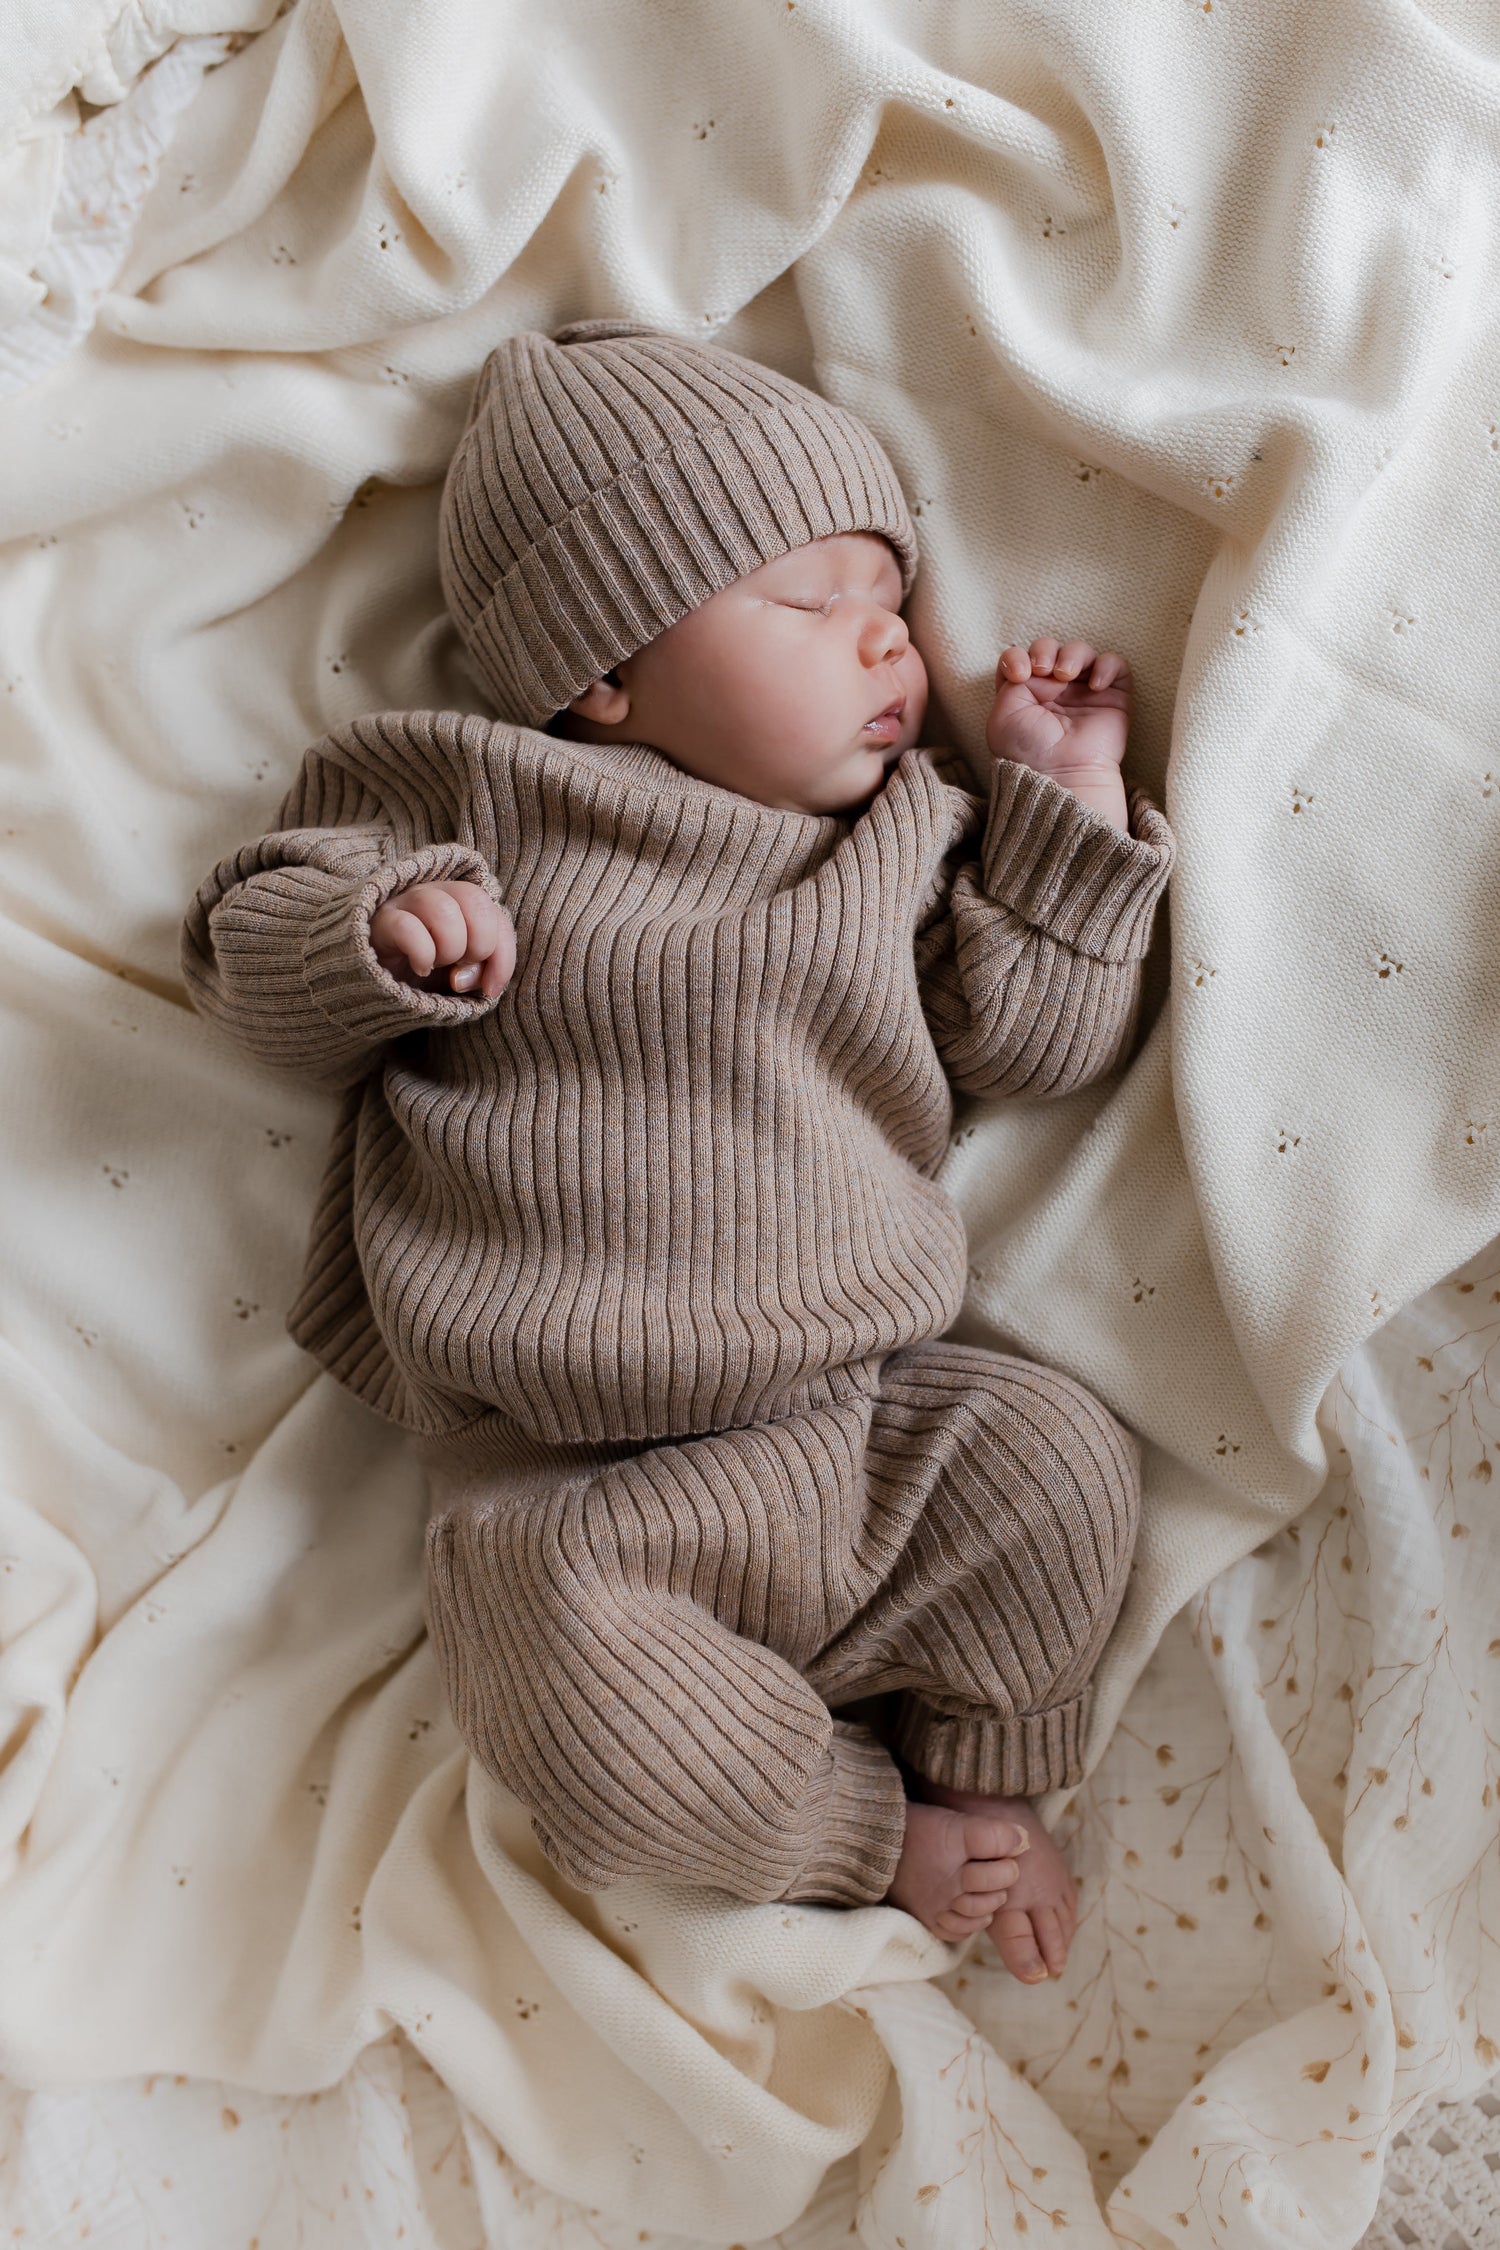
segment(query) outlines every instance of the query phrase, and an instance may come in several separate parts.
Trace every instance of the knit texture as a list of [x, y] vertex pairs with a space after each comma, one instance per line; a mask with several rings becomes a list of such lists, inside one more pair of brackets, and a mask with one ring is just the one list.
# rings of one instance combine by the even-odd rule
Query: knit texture
[[543, 1487], [498, 1473], [438, 1475], [428, 1541], [427, 1621], [455, 1717], [474, 1756], [529, 1806], [542, 1845], [569, 1881], [590, 1890], [644, 1875], [717, 1885], [743, 1898], [861, 1904], [885, 1896], [905, 1834], [903, 1779], [887, 1745], [836, 1712], [874, 1696], [888, 1700], [888, 1741], [916, 1771], [954, 1786], [1023, 1796], [1080, 1781], [1089, 1679], [1123, 1595], [1138, 1514], [1136, 1446], [1097, 1402], [1065, 1376], [942, 1338], [854, 1370], [861, 1394], [767, 1424], [644, 1449], [626, 1460]]
[[[905, 1817], [890, 1752], [829, 1719], [829, 1704], [900, 1689], [902, 1754], [937, 1778], [1029, 1792], [1076, 1777], [1088, 1666], [1118, 1602], [1135, 1516], [1129, 1448], [1101, 1410], [1057, 1376], [970, 1368], [941, 1411], [902, 1428], [881, 1367], [949, 1327], [965, 1292], [965, 1232], [934, 1174], [949, 1145], [953, 1092], [1062, 1094], [1112, 1066], [1129, 1037], [1152, 915], [1172, 861], [1165, 822], [1138, 794], [1126, 836], [1029, 768], [997, 765], [988, 806], [909, 750], [859, 817], [782, 812], [697, 779], [648, 747], [593, 748], [463, 715], [406, 713], [356, 721], [310, 750], [276, 829], [223, 864], [197, 895], [184, 938], [184, 970], [195, 1001], [262, 1059], [346, 1092], [291, 1332], [362, 1399], [422, 1435], [466, 1498], [440, 1500], [432, 1551], [431, 1624], [457, 1715], [476, 1753], [527, 1802], [557, 1863], [580, 1883], [673, 1869], [753, 1896], [880, 1897]], [[516, 922], [517, 973], [498, 1001], [425, 993], [390, 978], [369, 949], [370, 914], [398, 886], [440, 874], [481, 880]], [[997, 1380], [986, 1446], [952, 1448]], [[666, 1788], [687, 1825], [647, 1809]]]
[[447, 604], [500, 714], [515, 723], [542, 724], [585, 688], [727, 585], [782, 553], [831, 534], [864, 530], [884, 536], [896, 551], [908, 589], [917, 561], [914, 535], [895, 471], [866, 425], [789, 378], [719, 347], [682, 341], [629, 323], [587, 322], [560, 331], [556, 340], [530, 333], [508, 338], [487, 358], [445, 483], [440, 524], [440, 565]]
[[[949, 1145], [953, 1092], [1063, 1094], [1110, 1068], [1129, 1037], [1151, 914], [1171, 864], [1166, 823], [1138, 794], [1126, 836], [1029, 768], [999, 764], [989, 807], [908, 751], [859, 819], [770, 809], [689, 775], [646, 746], [594, 748], [457, 714], [402, 713], [357, 720], [311, 749], [274, 831], [223, 863], [198, 893], [185, 930], [184, 973], [196, 1004], [263, 1060], [347, 1093], [291, 1331], [362, 1399], [409, 1428], [435, 1435], [466, 1429], [478, 1452], [513, 1460], [521, 1446], [632, 1444], [766, 1419], [838, 1390], [847, 1366], [946, 1329], [965, 1287], [965, 1231], [934, 1175]], [[517, 927], [517, 972], [498, 1001], [421, 992], [381, 970], [367, 941], [373, 907], [400, 885], [444, 874], [483, 880]]]

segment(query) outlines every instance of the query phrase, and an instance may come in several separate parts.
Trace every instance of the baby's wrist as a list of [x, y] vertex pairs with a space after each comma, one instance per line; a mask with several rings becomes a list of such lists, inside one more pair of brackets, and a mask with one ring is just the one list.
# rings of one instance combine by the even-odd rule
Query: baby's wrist
[[1011, 746], [997, 742], [993, 747], [994, 757], [1025, 766], [1069, 787], [1079, 783], [1094, 785], [1120, 778], [1120, 760], [1116, 758], [1086, 758], [1061, 754], [1057, 751], [1036, 749], [1018, 744]]
[[1057, 784], [1124, 832], [1129, 828], [1128, 802], [1119, 764], [1108, 760], [1052, 762], [1043, 757], [1030, 757], [997, 750], [996, 758], [1025, 766]]

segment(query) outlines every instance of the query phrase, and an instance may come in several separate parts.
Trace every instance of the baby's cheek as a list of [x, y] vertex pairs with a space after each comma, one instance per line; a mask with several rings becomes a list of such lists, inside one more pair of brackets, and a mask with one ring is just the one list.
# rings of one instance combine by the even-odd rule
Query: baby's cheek
[[909, 743], [918, 739], [925, 717], [929, 688], [925, 665], [913, 648], [902, 663], [901, 675], [907, 698], [903, 732]]

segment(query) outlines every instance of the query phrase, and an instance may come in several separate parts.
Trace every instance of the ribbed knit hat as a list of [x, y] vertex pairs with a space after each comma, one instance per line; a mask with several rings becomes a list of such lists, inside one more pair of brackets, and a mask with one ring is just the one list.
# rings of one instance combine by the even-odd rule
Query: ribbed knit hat
[[717, 346], [686, 342], [629, 322], [593, 321], [509, 338], [488, 356], [444, 487], [439, 560], [447, 604], [503, 718], [541, 726], [585, 688], [724, 587], [783, 552], [834, 533], [869, 530], [891, 542], [908, 589], [917, 563], [915, 539], [895, 472], [880, 445], [861, 421], [788, 378]]

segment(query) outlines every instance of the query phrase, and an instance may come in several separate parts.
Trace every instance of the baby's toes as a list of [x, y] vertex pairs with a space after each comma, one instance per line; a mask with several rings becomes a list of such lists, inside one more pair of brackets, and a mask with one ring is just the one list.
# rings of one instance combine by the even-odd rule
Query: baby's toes
[[1058, 1906], [1041, 1906], [1030, 1909], [1033, 1933], [1048, 1975], [1060, 1976], [1066, 1965], [1072, 1932], [1068, 1919]]
[[953, 1910], [970, 1918], [976, 1927], [986, 1927], [997, 1911], [1005, 1905], [1009, 1887], [975, 1892], [965, 1892], [951, 1902]]
[[1001, 1908], [990, 1924], [989, 1934], [1005, 1965], [1020, 1982], [1029, 1983], [1044, 1981], [1048, 1974], [1047, 1964], [1039, 1947], [1031, 1913], [1022, 1908]]
[[969, 1894], [956, 1899], [936, 1917], [933, 1926], [935, 1933], [950, 1943], [958, 1943], [979, 1933], [988, 1925], [1000, 1900], [989, 1902], [977, 1895]]
[[991, 1894], [998, 1905], [1015, 1883], [1020, 1871], [1017, 1861], [1010, 1858], [969, 1859], [960, 1870], [958, 1889], [963, 1894]]
[[962, 1835], [966, 1862], [984, 1864], [1004, 1862], [1010, 1867], [1005, 1881], [1013, 1881], [1017, 1873], [1012, 1855], [1029, 1849], [1030, 1840], [1018, 1823], [1005, 1817], [985, 1814], [965, 1814]]

